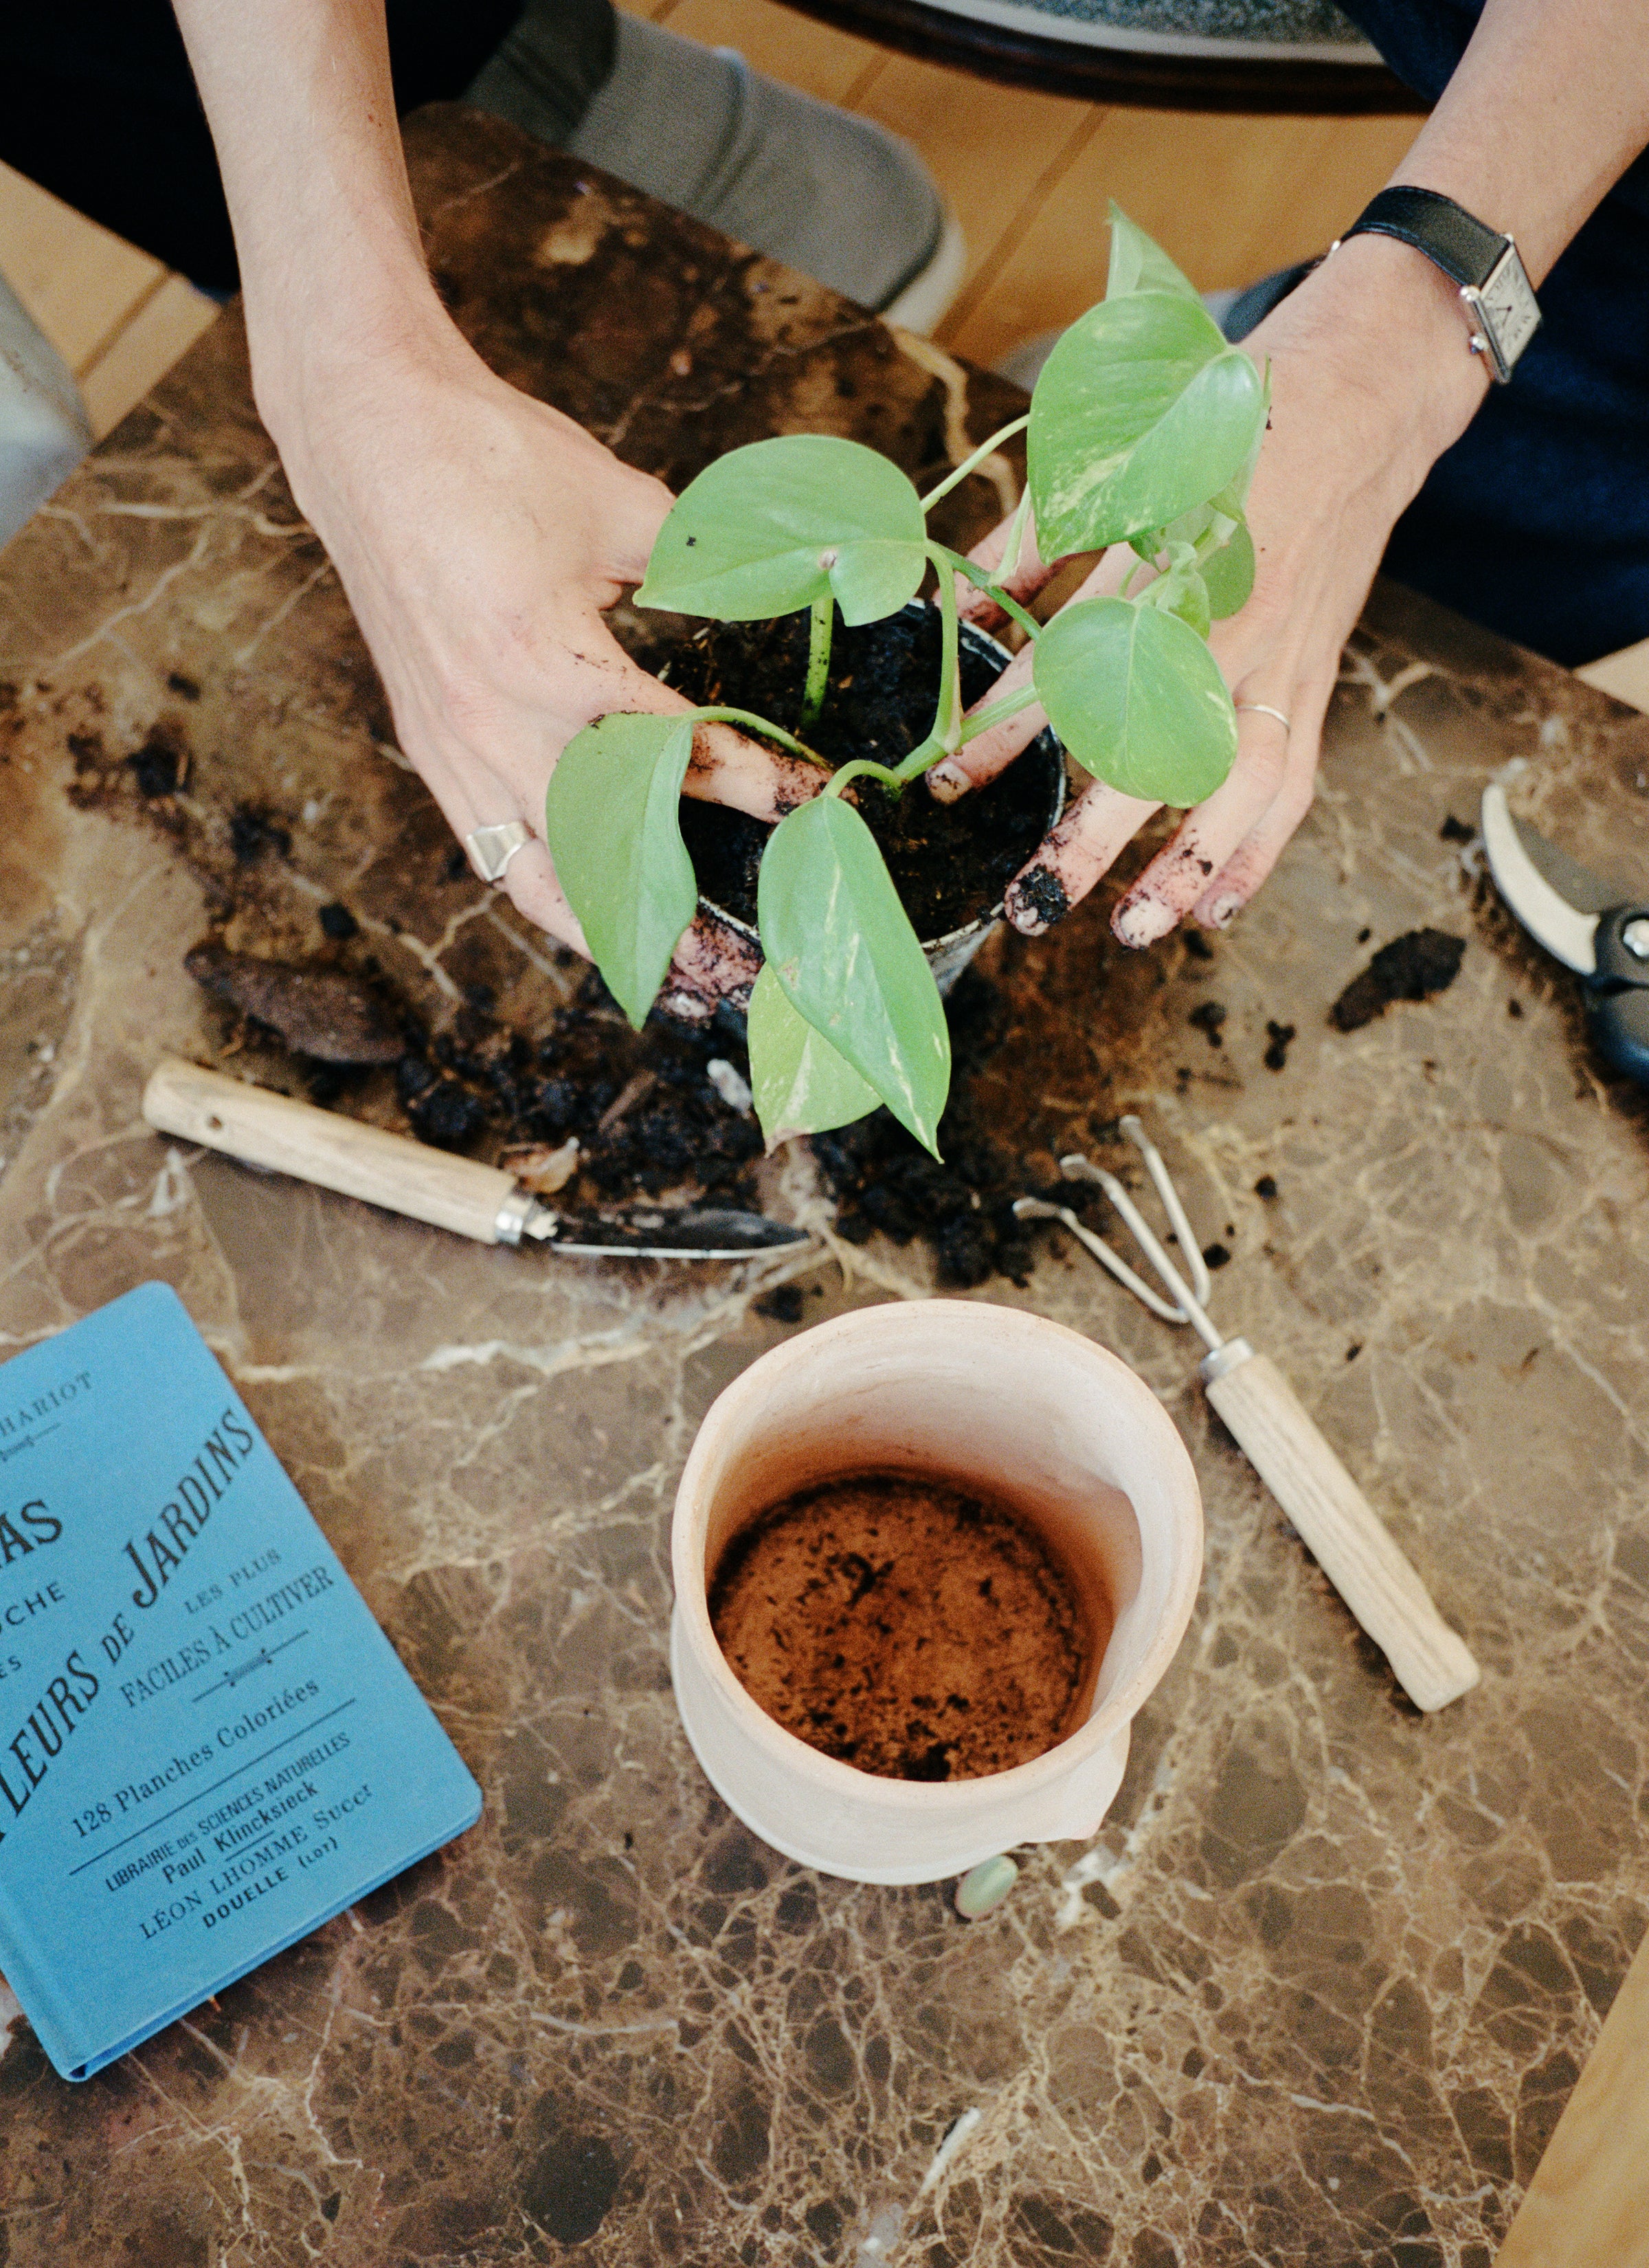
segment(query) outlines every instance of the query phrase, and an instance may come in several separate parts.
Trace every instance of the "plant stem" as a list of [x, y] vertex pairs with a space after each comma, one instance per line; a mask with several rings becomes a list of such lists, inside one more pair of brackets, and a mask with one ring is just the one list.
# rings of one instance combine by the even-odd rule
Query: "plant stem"
[[803, 730], [810, 728], [821, 714], [828, 686], [835, 608], [834, 593], [828, 587], [813, 604], [810, 621], [808, 667], [799, 723]]
[[938, 572], [942, 633], [940, 682], [933, 726], [929, 734], [897, 767], [896, 777], [901, 784], [916, 778], [961, 744], [962, 725], [959, 679], [959, 622], [954, 576], [951, 564], [955, 556], [931, 541], [925, 549]]
[[1017, 571], [1023, 546], [1023, 537], [1030, 506], [1030, 490], [1027, 479], [1011, 523], [1003, 554], [990, 587], [994, 588], [1007, 583]]
[[964, 745], [1036, 703], [1038, 696], [1034, 685], [1027, 685], [964, 719], [960, 745]]
[[967, 459], [920, 500], [924, 513], [969, 475], [983, 460], [997, 450], [1002, 444], [1027, 428], [1030, 421], [1028, 412], [1006, 424], [978, 446]]
[[1034, 641], [1042, 627], [1026, 609], [997, 585], [985, 570], [945, 547], [936, 544], [929, 544], [930, 556], [939, 557], [955, 572], [962, 575], [993, 600]]
[[696, 709], [690, 713], [695, 722], [727, 722], [740, 725], [773, 741], [828, 771], [832, 768], [828, 759], [771, 721], [738, 708], [713, 706]]
[[852, 780], [859, 777], [873, 777], [896, 794], [903, 784], [902, 771], [895, 771], [872, 760], [852, 760], [839, 769], [823, 792], [827, 795], [839, 795]]

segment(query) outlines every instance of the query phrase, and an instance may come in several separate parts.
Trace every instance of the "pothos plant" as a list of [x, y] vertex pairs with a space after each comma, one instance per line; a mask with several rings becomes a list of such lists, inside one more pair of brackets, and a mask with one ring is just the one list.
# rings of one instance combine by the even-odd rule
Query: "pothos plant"
[[[1205, 641], [1211, 620], [1235, 612], [1251, 590], [1255, 558], [1242, 510], [1266, 417], [1267, 384], [1251, 359], [1225, 341], [1187, 277], [1114, 206], [1107, 298], [1064, 332], [1038, 378], [1029, 411], [996, 432], [925, 496], [887, 458], [846, 438], [802, 433], [734, 449], [693, 480], [667, 515], [637, 596], [641, 606], [731, 622], [810, 610], [809, 653], [799, 728], [804, 736], [826, 697], [835, 611], [854, 627], [898, 613], [934, 571], [942, 624], [940, 679], [931, 731], [896, 767], [859, 758], [832, 769], [794, 733], [737, 707], [607, 715], [580, 733], [560, 756], [547, 796], [547, 838], [560, 879], [607, 985], [637, 1027], [650, 1009], [698, 897], [677, 814], [696, 724], [725, 721], [825, 767], [824, 789], [774, 826], [759, 865], [758, 925], [765, 960], [749, 1002], [748, 1036], [754, 1101], [769, 1143], [843, 1124], [883, 1103], [934, 1153], [951, 1073], [947, 1027], [933, 976], [869, 828], [845, 792], [864, 779], [896, 796], [945, 755], [1034, 701], [1079, 765], [1126, 794], [1183, 807], [1204, 799], [1227, 775], [1238, 744], [1233, 704]], [[990, 453], [1027, 428], [1028, 479], [998, 568], [989, 575], [930, 536], [925, 515]], [[963, 718], [959, 687], [957, 576], [985, 591], [1034, 642], [1033, 682]], [[1044, 559], [1128, 542], [1139, 562], [1121, 594], [1071, 604], [1041, 626], [1007, 593], [1030, 513]]]

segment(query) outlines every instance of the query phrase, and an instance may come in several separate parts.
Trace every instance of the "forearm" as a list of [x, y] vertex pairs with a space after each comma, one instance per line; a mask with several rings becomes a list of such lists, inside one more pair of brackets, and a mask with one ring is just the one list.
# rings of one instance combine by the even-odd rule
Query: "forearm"
[[1538, 286], [1568, 242], [1631, 162], [1649, 143], [1649, 57], [1641, 0], [1487, 0], [1478, 27], [1432, 114], [1393, 179], [1449, 195], [1493, 228], [1513, 236], [1531, 280]]
[[429, 281], [419, 241], [395, 114], [382, 0], [173, 0], [215, 140], [237, 243], [260, 410], [283, 446], [339, 374], [365, 357], [431, 351], [438, 341], [458, 342]]

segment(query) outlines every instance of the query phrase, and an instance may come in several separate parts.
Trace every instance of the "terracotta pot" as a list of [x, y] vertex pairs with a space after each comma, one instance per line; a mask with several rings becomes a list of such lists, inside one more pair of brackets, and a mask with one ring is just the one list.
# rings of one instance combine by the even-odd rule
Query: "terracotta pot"
[[[1001, 901], [961, 926], [938, 938], [923, 939], [923, 950], [931, 968], [941, 998], [946, 996], [988, 936], [1004, 919], [1004, 904]], [[1020, 766], [1042, 766], [1048, 775], [1048, 806], [1044, 833], [1056, 824], [1064, 813], [1068, 784], [1063, 750], [1050, 727], [1045, 727], [1015, 761]], [[701, 893], [700, 909], [727, 926], [760, 952], [757, 928]], [[975, 625], [964, 622], [959, 628], [964, 644], [997, 658], [1004, 668], [1012, 658], [1006, 647]], [[905, 611], [924, 611], [926, 602], [916, 599]], [[916, 783], [906, 792], [917, 792], [921, 783]]]
[[[1172, 1661], [1191, 1613], [1201, 1566], [1202, 1515], [1196, 1475], [1174, 1427], [1149, 1388], [1113, 1354], [1078, 1334], [1026, 1312], [970, 1300], [880, 1305], [834, 1319], [769, 1351], [722, 1393], [705, 1417], [682, 1474], [673, 1525], [672, 1675], [683, 1726], [707, 1777], [734, 1814], [777, 1850], [827, 1874], [887, 1884], [941, 1880], [1024, 1842], [1092, 1837], [1115, 1797], [1126, 1763], [1131, 1719]], [[1079, 1728], [1035, 1760], [987, 1778], [936, 1785], [873, 1777], [813, 1749], [777, 1724], [748, 1695], [723, 1657], [710, 1621], [706, 1587], [730, 1538], [755, 1514], [802, 1488], [856, 1471], [899, 1469], [925, 1472], [1005, 1498], [1035, 1520], [1075, 1579], [1093, 1628], [1109, 1631]]]

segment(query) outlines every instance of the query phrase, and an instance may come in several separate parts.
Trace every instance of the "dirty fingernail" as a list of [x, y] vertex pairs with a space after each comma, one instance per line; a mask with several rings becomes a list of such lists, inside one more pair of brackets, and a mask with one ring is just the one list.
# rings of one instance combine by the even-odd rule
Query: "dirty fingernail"
[[1005, 899], [1005, 911], [1009, 921], [1019, 932], [1028, 937], [1039, 936], [1047, 929], [1048, 923], [1034, 906], [1016, 891], [1010, 891]]
[[1244, 902], [1240, 896], [1228, 893], [1217, 897], [1209, 907], [1206, 917], [1208, 925], [1222, 930], [1228, 926], [1241, 908]]
[[1148, 898], [1122, 906], [1113, 918], [1113, 930], [1122, 942], [1131, 948], [1140, 949], [1156, 941], [1174, 927], [1177, 917], [1173, 909], [1161, 902]]
[[967, 774], [958, 766], [946, 762], [935, 767], [928, 775], [930, 791], [937, 799], [944, 803], [953, 802], [968, 791], [970, 783]]

